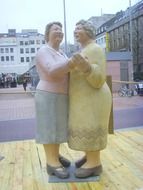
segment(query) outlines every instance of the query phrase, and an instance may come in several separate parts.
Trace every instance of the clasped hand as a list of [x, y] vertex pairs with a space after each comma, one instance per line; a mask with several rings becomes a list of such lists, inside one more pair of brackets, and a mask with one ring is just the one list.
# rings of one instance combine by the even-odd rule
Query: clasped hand
[[80, 71], [85, 73], [90, 71], [91, 67], [89, 63], [87, 58], [84, 58], [81, 54], [77, 53], [78, 54], [74, 54], [73, 57], [70, 58], [69, 63], [70, 68], [74, 69], [72, 68], [77, 67], [78, 71], [79, 69]]

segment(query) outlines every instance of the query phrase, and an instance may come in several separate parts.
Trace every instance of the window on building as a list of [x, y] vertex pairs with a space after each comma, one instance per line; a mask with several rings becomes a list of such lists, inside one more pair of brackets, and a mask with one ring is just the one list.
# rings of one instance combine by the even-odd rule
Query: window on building
[[29, 48], [26, 48], [25, 51], [27, 53], [29, 53]]
[[6, 61], [9, 61], [9, 56], [6, 56]]
[[0, 48], [0, 53], [4, 53], [4, 48]]
[[30, 58], [28, 57], [26, 57], [26, 62], [29, 62], [30, 60]]
[[1, 61], [4, 61], [5, 60], [3, 55], [2, 57], [1, 55]]
[[23, 54], [24, 53], [24, 49], [22, 48], [20, 48], [20, 53]]
[[112, 40], [114, 41], [113, 46], [113, 47], [116, 51], [116, 46], [117, 48], [116, 43], [116, 39]]
[[24, 42], [22, 41], [20, 41], [20, 45], [24, 45]]
[[28, 41], [25, 41], [25, 45], [29, 45]]
[[24, 57], [21, 57], [21, 62], [24, 62]]
[[14, 61], [14, 56], [12, 56], [10, 57], [11, 61]]
[[14, 49], [12, 48], [10, 48], [10, 53], [13, 53], [14, 51]]
[[40, 40], [36, 40], [36, 44], [40, 44]]
[[31, 61], [32, 61], [36, 58], [35, 57], [36, 56], [31, 57]]
[[103, 38], [101, 38], [101, 44], [103, 44]]
[[30, 44], [33, 44], [31, 45], [35, 44], [34, 40], [30, 40]]
[[35, 53], [35, 48], [31, 48], [31, 53]]
[[37, 48], [37, 52], [39, 49], [41, 48]]
[[45, 44], [45, 40], [42, 40], [42, 44]]
[[9, 48], [5, 48], [5, 53], [9, 53]]

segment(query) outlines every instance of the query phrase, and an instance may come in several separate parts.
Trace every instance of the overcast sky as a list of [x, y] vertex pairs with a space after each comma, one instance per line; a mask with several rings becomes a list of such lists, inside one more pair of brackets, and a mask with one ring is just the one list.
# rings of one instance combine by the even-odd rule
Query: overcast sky
[[[45, 26], [48, 22], [55, 21], [59, 21], [64, 23], [63, 4], [63, 0], [0, 0], [0, 4], [1, 8], [0, 13], [0, 33], [7, 33], [8, 29], [16, 29], [17, 32], [21, 32], [22, 29], [37, 29], [40, 33], [44, 34]], [[65, 0], [66, 6], [66, 15], [67, 37], [67, 42], [73, 42], [73, 32], [75, 23], [81, 19], [88, 19], [93, 16], [101, 16], [101, 14], [110, 13], [114, 14], [121, 10], [126, 10], [127, 7], [129, 7], [129, 0], [74, 0]], [[131, 0], [132, 6], [140, 0]]]

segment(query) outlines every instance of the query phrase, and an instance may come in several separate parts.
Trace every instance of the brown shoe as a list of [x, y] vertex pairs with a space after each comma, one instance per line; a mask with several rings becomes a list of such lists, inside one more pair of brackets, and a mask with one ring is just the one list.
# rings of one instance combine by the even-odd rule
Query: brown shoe
[[75, 173], [75, 177], [80, 178], [85, 178], [93, 176], [99, 176], [102, 172], [102, 165], [98, 165], [100, 166], [97, 166], [93, 168], [80, 168], [76, 169]]
[[71, 164], [71, 162], [67, 159], [64, 157], [60, 155], [59, 154], [59, 159], [60, 163], [64, 166], [62, 167], [69, 167]]
[[76, 168], [80, 168], [87, 160], [85, 155], [84, 157], [83, 157], [75, 162], [75, 164]]
[[56, 167], [51, 166], [47, 164], [47, 173], [50, 175], [54, 175], [59, 178], [64, 179], [69, 177], [69, 172], [63, 167], [62, 166]]

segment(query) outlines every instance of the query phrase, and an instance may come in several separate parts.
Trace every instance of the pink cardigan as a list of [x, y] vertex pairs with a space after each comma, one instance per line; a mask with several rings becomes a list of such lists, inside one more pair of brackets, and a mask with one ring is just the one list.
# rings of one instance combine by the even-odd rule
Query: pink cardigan
[[40, 80], [37, 86], [37, 89], [46, 91], [50, 92], [66, 94], [68, 93], [68, 71], [69, 73], [68, 59], [65, 54], [58, 52], [49, 46], [48, 45], [44, 45], [46, 46], [41, 47], [36, 56], [36, 66], [38, 74], [39, 74]]

